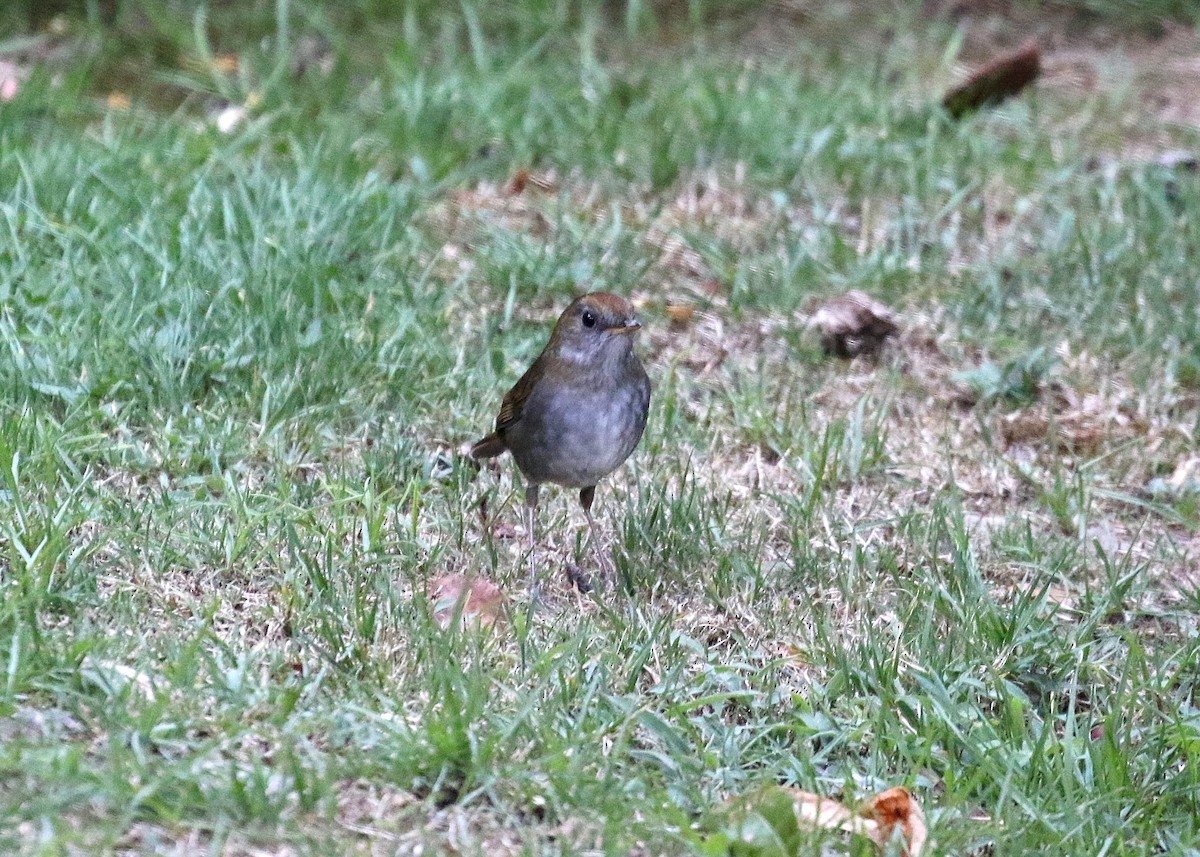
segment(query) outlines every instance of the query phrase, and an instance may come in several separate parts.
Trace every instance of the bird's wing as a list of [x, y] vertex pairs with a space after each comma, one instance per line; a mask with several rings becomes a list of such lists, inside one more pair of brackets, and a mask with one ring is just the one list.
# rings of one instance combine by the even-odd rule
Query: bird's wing
[[500, 455], [508, 449], [504, 436], [506, 430], [518, 422], [522, 416], [522, 410], [542, 373], [540, 365], [543, 361], [541, 354], [503, 398], [499, 413], [496, 418], [493, 432], [476, 442], [471, 449], [471, 456], [476, 459], [490, 458]]
[[542, 356], [540, 355], [503, 398], [500, 411], [495, 422], [495, 433], [502, 435], [506, 428], [510, 427], [521, 419], [523, 406], [528, 399], [541, 375]]

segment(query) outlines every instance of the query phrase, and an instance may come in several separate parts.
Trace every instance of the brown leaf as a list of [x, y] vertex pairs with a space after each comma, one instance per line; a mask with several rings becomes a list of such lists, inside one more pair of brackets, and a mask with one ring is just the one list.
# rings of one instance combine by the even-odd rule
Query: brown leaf
[[894, 787], [876, 795], [857, 809], [859, 816], [873, 821], [879, 825], [877, 835], [871, 837], [881, 848], [892, 840], [895, 832], [899, 830], [909, 857], [919, 857], [927, 838], [927, 833], [923, 813], [916, 801], [906, 788]]
[[798, 821], [802, 826], [830, 830], [839, 830], [866, 837], [882, 849], [890, 842], [898, 830], [905, 847], [904, 853], [910, 857], [919, 857], [928, 838], [922, 810], [910, 793], [902, 787], [894, 787], [874, 796], [853, 812], [837, 802], [806, 791], [791, 789], [794, 810]]
[[887, 338], [895, 335], [898, 331], [895, 313], [890, 308], [861, 291], [853, 290], [828, 301], [817, 309], [810, 318], [809, 325], [819, 331], [823, 348], [827, 354], [849, 359], [861, 354], [877, 352]]
[[996, 103], [1016, 94], [1036, 80], [1040, 73], [1040, 51], [1034, 43], [1028, 43], [1015, 51], [996, 58], [972, 74], [966, 81], [950, 90], [943, 99], [942, 105], [952, 117], [957, 119], [987, 104]]
[[490, 627], [504, 619], [505, 598], [500, 589], [487, 580], [469, 577], [463, 574], [454, 573], [439, 577], [429, 583], [428, 596], [433, 606], [435, 619], [441, 627], [448, 628], [458, 615], [464, 620], [470, 620], [479, 627]]

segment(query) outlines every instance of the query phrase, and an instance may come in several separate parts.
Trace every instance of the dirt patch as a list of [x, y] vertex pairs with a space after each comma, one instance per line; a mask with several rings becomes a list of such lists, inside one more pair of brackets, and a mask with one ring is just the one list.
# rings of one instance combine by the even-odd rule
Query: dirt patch
[[[1020, 564], [992, 548], [1017, 523], [1048, 539], [1074, 539], [1096, 554], [1146, 566], [1162, 599], [1178, 601], [1180, 568], [1197, 556], [1176, 520], [1142, 501], [1146, 484], [1175, 458], [1198, 408], [1153, 383], [1149, 394], [1095, 355], [1061, 353], [1058, 376], [1025, 405], [974, 403], [957, 377], [978, 356], [960, 347], [935, 308], [908, 307], [900, 339], [877, 358], [811, 364], [816, 352], [798, 355], [794, 343], [811, 319], [805, 314], [741, 317], [730, 310], [727, 291], [687, 236], [719, 234], [731, 246], [754, 247], [780, 217], [793, 216], [755, 199], [735, 176], [693, 175], [655, 214], [641, 201], [606, 201], [595, 184], [551, 175], [515, 186], [488, 183], [450, 197], [438, 217], [456, 259], [468, 257], [477, 218], [498, 219], [515, 232], [554, 230], [545, 208], [567, 200], [587, 217], [603, 217], [615, 204], [644, 229], [646, 249], [657, 256], [634, 297], [652, 319], [639, 347], [658, 378], [671, 378], [688, 419], [714, 427], [710, 444], [690, 451], [692, 477], [704, 496], [731, 496], [737, 503], [730, 529], [765, 533], [763, 567], [786, 567], [793, 562], [780, 498], [795, 497], [817, 478], [832, 480], [833, 504], [812, 536], [813, 548], [837, 555], [847, 532], [876, 547], [886, 544], [905, 554], [904, 538], [891, 527], [864, 525], [906, 509], [925, 507], [948, 491], [958, 492], [988, 575], [1001, 587], [1024, 576]], [[865, 419], [855, 430], [879, 435], [884, 451], [876, 464], [844, 461], [831, 474], [812, 474], [802, 449], [727, 412], [745, 378], [767, 378], [779, 388], [778, 414], [764, 414], [764, 426], [788, 421], [783, 412], [802, 407], [813, 433]], [[545, 596], [554, 603], [592, 612], [560, 570], [575, 561], [573, 547], [580, 522], [557, 500], [541, 521]], [[633, 489], [632, 475], [621, 471], [604, 485], [600, 517], [607, 527], [609, 496]], [[499, 476], [485, 475], [477, 490], [511, 497], [514, 483], [507, 463]], [[505, 568], [516, 568], [526, 544], [522, 535], [497, 541]], [[494, 508], [496, 520], [509, 520], [508, 535], [518, 535], [516, 503]], [[1182, 45], [1175, 34], [1158, 39], [1158, 50], [1173, 51]], [[1005, 201], [1009, 191], [995, 187], [987, 192]], [[988, 233], [1012, 228], [999, 220]]]

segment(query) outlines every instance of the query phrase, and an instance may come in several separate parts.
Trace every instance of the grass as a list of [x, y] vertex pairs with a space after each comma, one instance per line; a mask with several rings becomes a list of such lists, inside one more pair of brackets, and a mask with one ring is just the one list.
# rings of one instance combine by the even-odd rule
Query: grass
[[[1146, 491], [1196, 455], [1200, 332], [1193, 308], [1200, 184], [1133, 152], [1198, 144], [1197, 130], [1165, 123], [1131, 91], [1078, 92], [1050, 81], [1019, 101], [954, 125], [927, 104], [951, 80], [956, 23], [899, 3], [881, 12], [840, 5], [791, 17], [758, 4], [486, 5], [225, 4], [193, 16], [179, 5], [147, 1], [86, 8], [29, 48], [38, 66], [0, 120], [0, 655], [0, 851], [22, 854], [710, 853], [712, 813], [728, 798], [777, 782], [851, 800], [899, 783], [914, 789], [930, 821], [933, 854], [1192, 854], [1200, 850], [1196, 503], [1190, 494]], [[456, 452], [488, 427], [503, 393], [541, 346], [554, 313], [578, 290], [596, 287], [637, 295], [647, 327], [641, 346], [656, 389], [641, 450], [598, 494], [621, 585], [585, 598], [570, 592], [563, 565], [590, 563], [570, 491], [544, 504], [546, 603], [526, 609], [517, 524], [521, 493], [510, 467], [476, 474]], [[905, 312], [906, 336], [880, 362], [828, 362], [800, 325], [813, 300], [855, 286]], [[440, 629], [423, 594], [430, 578], [455, 571], [488, 576], [512, 597], [511, 612], [495, 632]], [[248, 109], [233, 133], [219, 133], [212, 116], [231, 103]], [[539, 179], [518, 196], [503, 189], [522, 168]], [[804, 842], [840, 854], [852, 846], [814, 834]], [[689, 322], [670, 324], [667, 304], [696, 309]]]

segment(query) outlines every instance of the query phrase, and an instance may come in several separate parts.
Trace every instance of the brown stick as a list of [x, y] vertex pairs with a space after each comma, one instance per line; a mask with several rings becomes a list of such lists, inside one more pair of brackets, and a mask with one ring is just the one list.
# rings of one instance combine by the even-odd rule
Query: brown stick
[[943, 99], [942, 105], [953, 118], [958, 119], [984, 105], [996, 103], [1018, 93], [1036, 79], [1040, 72], [1040, 53], [1036, 45], [1030, 42], [1013, 52], [996, 58], [972, 74], [966, 81], [950, 90]]

